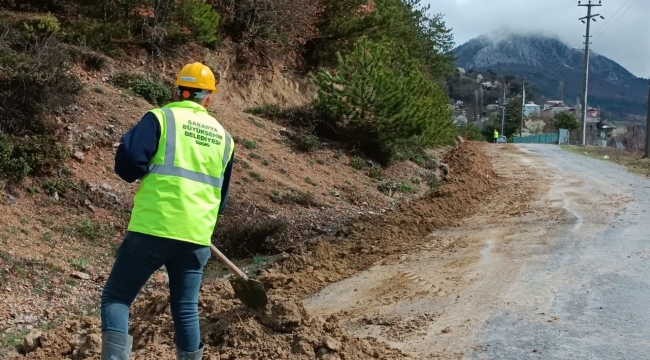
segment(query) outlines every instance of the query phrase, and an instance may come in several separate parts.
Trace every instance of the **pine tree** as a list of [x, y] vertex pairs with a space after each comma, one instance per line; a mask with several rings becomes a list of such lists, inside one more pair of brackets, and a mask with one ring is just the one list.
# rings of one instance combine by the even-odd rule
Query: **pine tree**
[[201, 0], [184, 0], [181, 6], [183, 12], [187, 14], [189, 18], [189, 27], [192, 37], [203, 44], [209, 45], [213, 45], [218, 41], [217, 33], [220, 17], [218, 13], [213, 10], [212, 6]]
[[353, 51], [345, 57], [338, 54], [338, 64], [335, 77], [324, 69], [312, 77], [319, 88], [319, 96], [315, 105], [332, 121], [347, 127], [352, 131], [361, 148], [365, 149], [368, 154], [385, 164], [394, 159], [397, 146], [413, 140], [423, 146], [428, 146], [453, 143], [458, 131], [452, 123], [452, 114], [447, 104], [449, 99], [443, 89], [420, 70], [420, 64], [409, 57], [408, 52], [404, 47], [362, 39], [356, 43]]

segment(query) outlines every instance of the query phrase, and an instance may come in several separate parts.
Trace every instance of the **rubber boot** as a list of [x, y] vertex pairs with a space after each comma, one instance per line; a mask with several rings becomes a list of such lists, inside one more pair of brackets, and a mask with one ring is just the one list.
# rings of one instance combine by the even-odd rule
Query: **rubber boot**
[[129, 360], [132, 348], [133, 338], [127, 334], [111, 331], [104, 331], [102, 334], [102, 341], [101, 360]]
[[202, 343], [201, 342], [199, 350], [190, 353], [182, 351], [178, 349], [176, 350], [177, 352], [177, 360], [201, 360], [203, 356], [204, 350], [204, 344]]

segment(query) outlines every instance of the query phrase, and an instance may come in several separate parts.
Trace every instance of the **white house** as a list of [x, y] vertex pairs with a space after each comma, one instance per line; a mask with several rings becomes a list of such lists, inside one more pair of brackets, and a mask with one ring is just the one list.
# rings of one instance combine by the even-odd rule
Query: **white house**
[[523, 110], [524, 116], [528, 117], [532, 115], [540, 112], [540, 106], [536, 104], [532, 103], [529, 103], [524, 105], [524, 109]]

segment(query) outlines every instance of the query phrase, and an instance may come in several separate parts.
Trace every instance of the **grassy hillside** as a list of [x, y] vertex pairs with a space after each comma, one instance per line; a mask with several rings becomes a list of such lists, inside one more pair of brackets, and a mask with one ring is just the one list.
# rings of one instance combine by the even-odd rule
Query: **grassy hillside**
[[[201, 61], [213, 68], [220, 80], [217, 101], [209, 110], [234, 136], [237, 144], [234, 180], [228, 211], [220, 219], [212, 241], [253, 274], [278, 256], [317, 236], [333, 236], [352, 231], [347, 225], [360, 218], [375, 217], [394, 211], [399, 203], [436, 191], [447, 179], [448, 167], [439, 160], [458, 135], [445, 111], [447, 100], [436, 81], [450, 66], [447, 47], [428, 48], [426, 39], [450, 37], [441, 17], [432, 18], [430, 25], [422, 25], [423, 10], [417, 3], [397, 1], [359, 2], [238, 2], [234, 9], [217, 0], [207, 4], [200, 1], [100, 1], [43, 1], [0, 2], [0, 175], [0, 282], [3, 298], [0, 304], [0, 338], [5, 346], [20, 344], [29, 330], [51, 328], [70, 318], [96, 313], [101, 288], [128, 222], [136, 184], [123, 183], [113, 172], [113, 156], [121, 136], [137, 122], [146, 110], [168, 102], [175, 73], [188, 61]], [[344, 77], [328, 78], [328, 69], [356, 68], [357, 63], [380, 76], [373, 80], [381, 98], [353, 104], [346, 101], [348, 95], [334, 91], [333, 83], [345, 83], [347, 89], [361, 89], [359, 73], [351, 72]], [[377, 56], [389, 56], [388, 67], [358, 56], [367, 47]], [[282, 13], [293, 27], [279, 26], [269, 14], [288, 8], [300, 10]], [[238, 14], [260, 6], [256, 22], [242, 22]], [[209, 280], [225, 272], [212, 261], [206, 275]], [[394, 90], [402, 85], [424, 90], [394, 96]], [[379, 111], [367, 105], [399, 98]], [[165, 284], [163, 270], [147, 286]], [[373, 134], [360, 143], [356, 134]], [[376, 32], [379, 24], [392, 38]], [[319, 81], [307, 76], [308, 69]], [[367, 107], [363, 115], [354, 111]], [[314, 16], [325, 11], [327, 17]]]

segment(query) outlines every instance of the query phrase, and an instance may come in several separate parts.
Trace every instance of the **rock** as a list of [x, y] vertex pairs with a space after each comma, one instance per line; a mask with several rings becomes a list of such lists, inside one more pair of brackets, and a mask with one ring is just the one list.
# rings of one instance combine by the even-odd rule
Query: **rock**
[[294, 345], [294, 353], [302, 355], [306, 355], [307, 358], [315, 358], [316, 356], [312, 346], [308, 343], [304, 341], [301, 341]]
[[23, 318], [25, 323], [30, 324], [34, 323], [38, 321], [38, 317], [34, 315], [28, 315]]
[[444, 163], [440, 163], [439, 165], [439, 169], [443, 172], [443, 175], [447, 175], [449, 172], [449, 168], [448, 164]]
[[27, 353], [31, 352], [37, 349], [40, 345], [40, 338], [42, 334], [42, 332], [37, 330], [33, 330], [28, 333], [23, 342], [23, 348], [22, 350]]
[[75, 272], [71, 273], [71, 276], [78, 279], [85, 280], [90, 280], [90, 278], [91, 278], [89, 274], [81, 272]]
[[72, 157], [76, 160], [82, 162], [83, 162], [84, 158], [84, 153], [80, 151], [75, 151]]
[[0, 360], [6, 360], [18, 358], [20, 355], [18, 352], [15, 347], [5, 347], [7, 348], [0, 349]]
[[602, 157], [605, 159], [609, 159], [609, 157], [610, 156], [606, 155]]
[[107, 191], [111, 191], [113, 190], [111, 186], [110, 185], [106, 183], [102, 183], [100, 186], [103, 190]]
[[169, 282], [169, 278], [167, 273], [158, 273], [154, 275], [154, 281], [159, 284], [168, 284]]
[[55, 200], [55, 201], [59, 201], [59, 197], [58, 192], [55, 191], [53, 196]]
[[316, 357], [320, 358], [328, 354], [329, 350], [327, 348], [323, 347], [319, 348], [318, 349], [316, 352]]
[[340, 341], [328, 336], [324, 340], [324, 345], [329, 349], [334, 351], [338, 351], [341, 349], [342, 345], [342, 343]]
[[452, 329], [449, 327], [444, 327], [446, 328], [442, 329], [442, 333], [448, 333], [452, 332]]
[[16, 198], [8, 194], [4, 193], [2, 195], [2, 199], [5, 205], [12, 205], [16, 203]]
[[330, 194], [335, 197], [340, 197], [340, 193], [336, 191], [331, 191]]
[[120, 143], [118, 142], [114, 143], [113, 142], [112, 147], [115, 148], [119, 147]]

